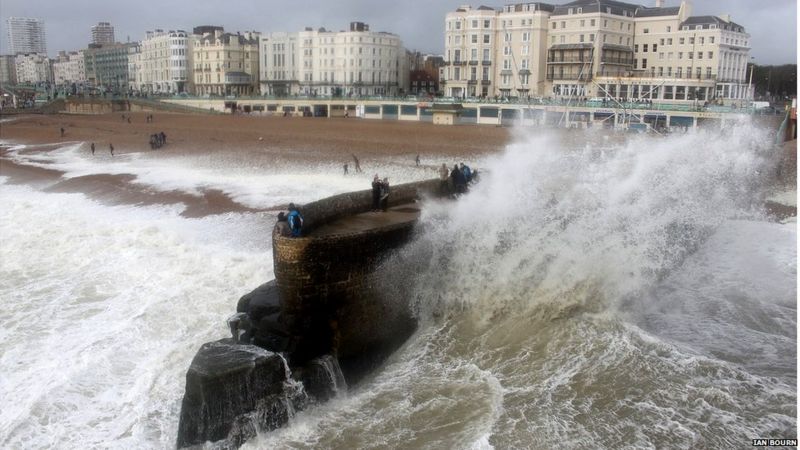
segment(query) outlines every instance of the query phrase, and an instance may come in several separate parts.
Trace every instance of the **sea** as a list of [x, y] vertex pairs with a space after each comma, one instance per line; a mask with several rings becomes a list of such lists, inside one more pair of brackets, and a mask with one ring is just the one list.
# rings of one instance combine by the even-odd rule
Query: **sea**
[[397, 183], [435, 177], [440, 163], [465, 162], [480, 171], [481, 181], [457, 201], [426, 200], [415, 238], [386, 261], [394, 267], [381, 281], [389, 289], [402, 287], [420, 322], [417, 332], [379, 368], [333, 400], [294, 414], [286, 428], [260, 433], [243, 445], [249, 449], [509, 449], [750, 448], [753, 439], [797, 438], [797, 221], [769, 219], [762, 200], [775, 194], [772, 181], [778, 159], [773, 134], [744, 121], [729, 127], [668, 135], [611, 135], [596, 131], [576, 131], [569, 135], [536, 128], [518, 128], [505, 151], [475, 160], [422, 154], [429, 167], [415, 168], [412, 158], [388, 157], [364, 162], [366, 173], [342, 176], [340, 163], [304, 165], [202, 155], [130, 154], [91, 157], [85, 143], [75, 142], [36, 152], [17, 144], [5, 155], [14, 162], [62, 171], [65, 179], [107, 174], [133, 174], [130, 184], [158, 195], [178, 191], [199, 195], [205, 189], [219, 189], [249, 211], [186, 218], [183, 205], [100, 200], [84, 193], [63, 193], [38, 183], [18, 184], [0, 172], [0, 447], [11, 449], [67, 448], [174, 449], [187, 367], [201, 344], [227, 336], [226, 318], [234, 313], [238, 298], [274, 276], [270, 236], [278, 209], [289, 202], [303, 203], [339, 193], [367, 188], [375, 171]]

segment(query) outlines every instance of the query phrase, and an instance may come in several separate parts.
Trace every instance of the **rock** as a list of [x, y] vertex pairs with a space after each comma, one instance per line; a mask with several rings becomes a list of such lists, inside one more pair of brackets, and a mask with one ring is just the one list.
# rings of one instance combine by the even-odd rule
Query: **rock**
[[287, 375], [286, 362], [281, 356], [253, 345], [236, 344], [231, 338], [204, 344], [194, 358], [186, 376], [186, 389], [182, 404], [177, 441], [178, 448], [225, 439], [232, 445], [237, 446], [256, 434], [256, 429], [271, 430], [286, 424], [291, 413], [298, 405], [300, 394], [291, 390], [292, 381]]
[[241, 297], [237, 305], [237, 312], [246, 312], [250, 317], [250, 321], [254, 324], [258, 323], [262, 317], [279, 312], [281, 310], [281, 306], [275, 279], [263, 284], [251, 292]]
[[302, 381], [305, 392], [317, 402], [324, 402], [347, 391], [347, 385], [337, 360], [334, 356], [327, 354], [309, 361], [306, 365], [296, 371], [294, 376]]

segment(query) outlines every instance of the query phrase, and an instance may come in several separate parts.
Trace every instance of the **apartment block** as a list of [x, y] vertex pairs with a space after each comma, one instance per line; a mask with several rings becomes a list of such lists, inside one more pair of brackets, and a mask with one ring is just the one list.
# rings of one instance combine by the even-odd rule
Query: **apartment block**
[[260, 33], [255, 32], [235, 33], [225, 33], [223, 27], [211, 26], [201, 26], [194, 29], [191, 38], [191, 66], [193, 70], [193, 80], [194, 90], [197, 95], [253, 95], [258, 92], [259, 68], [259, 43]]
[[358, 95], [397, 95], [408, 90], [408, 67], [406, 55], [400, 37], [392, 33], [371, 31], [366, 23], [352, 22], [348, 31], [330, 31], [323, 28], [315, 30], [307, 28], [303, 31], [291, 33], [281, 32], [268, 33], [261, 37], [260, 47], [261, 53], [260, 85], [262, 94], [279, 96], [300, 94], [305, 95], [345, 96]]
[[145, 39], [141, 41], [135, 64], [134, 88], [140, 92], [169, 94], [187, 91], [189, 77], [191, 76], [189, 62], [191, 40], [189, 34], [183, 30], [167, 31], [157, 29], [153, 31], [146, 31]]
[[98, 88], [104, 91], [121, 93], [129, 90], [130, 77], [129, 54], [135, 51], [139, 43], [114, 43], [116, 44], [102, 45], [91, 44], [84, 52], [84, 63], [87, 82], [90, 86]]
[[540, 62], [545, 59], [547, 44], [547, 21], [553, 9], [552, 5], [541, 3], [509, 4], [498, 10], [484, 6], [476, 8], [461, 6], [455, 12], [447, 13], [445, 31], [445, 62], [440, 74], [440, 82], [444, 87], [445, 95], [455, 97], [482, 97], [541, 96], [545, 94], [545, 66]]
[[0, 55], [0, 84], [6, 85], [9, 84], [13, 85], [17, 83], [16, 74], [15, 59], [15, 55]]
[[23, 53], [28, 54], [32, 53], [47, 54], [46, 46], [45, 25], [42, 19], [14, 17], [7, 18], [7, 35], [10, 54], [14, 54]]
[[108, 22], [100, 22], [91, 28], [91, 34], [92, 38], [91, 43], [98, 45], [106, 45], [115, 43], [115, 36], [114, 27]]
[[14, 62], [17, 82], [21, 84], [32, 84], [47, 83], [52, 81], [52, 72], [49, 58], [45, 55], [37, 53], [31, 53], [27, 54], [16, 54]]
[[55, 85], [68, 85], [74, 83], [81, 83], [86, 81], [86, 77], [84, 55], [84, 51], [70, 52], [60, 51], [57, 57], [52, 64], [53, 69], [54, 81]]

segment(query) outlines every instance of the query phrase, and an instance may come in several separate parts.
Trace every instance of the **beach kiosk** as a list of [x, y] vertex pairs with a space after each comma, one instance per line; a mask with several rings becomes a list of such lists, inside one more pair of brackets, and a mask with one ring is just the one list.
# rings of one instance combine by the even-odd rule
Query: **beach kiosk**
[[460, 115], [463, 108], [462, 104], [438, 103], [434, 103], [432, 107], [433, 123], [439, 125], [454, 125], [457, 121], [457, 119]]

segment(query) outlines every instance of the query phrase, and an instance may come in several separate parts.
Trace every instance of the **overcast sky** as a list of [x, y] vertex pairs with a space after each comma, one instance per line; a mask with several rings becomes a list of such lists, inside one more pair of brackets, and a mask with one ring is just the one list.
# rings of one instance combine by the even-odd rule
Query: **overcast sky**
[[[76, 50], [85, 48], [91, 37], [90, 27], [100, 21], [109, 21], [115, 27], [116, 39], [122, 42], [142, 39], [145, 31], [158, 28], [191, 30], [196, 25], [223, 25], [227, 31], [297, 31], [306, 26], [336, 30], [346, 29], [351, 20], [369, 23], [371, 30], [392, 32], [400, 35], [406, 47], [424, 52], [442, 54], [444, 47], [444, 15], [463, 4], [497, 6], [516, 2], [501, 1], [477, 3], [461, 0], [237, 0], [227, 2], [200, 0], [149, 0], [127, 1], [90, 0], [0, 0], [1, 32], [0, 55], [8, 52], [6, 20], [9, 16], [33, 17], [45, 20], [48, 53], [53, 56], [60, 50]], [[752, 55], [757, 64], [797, 63], [797, 0], [693, 0], [693, 15], [717, 15], [730, 14], [733, 21], [743, 26], [752, 37]], [[665, 0], [665, 6], [678, 6], [680, 0]], [[653, 7], [656, 0], [646, 0], [638, 3]], [[557, 0], [548, 3], [565, 4], [568, 0]]]

